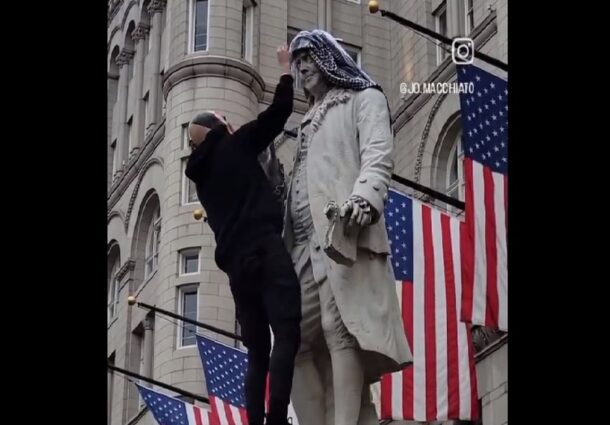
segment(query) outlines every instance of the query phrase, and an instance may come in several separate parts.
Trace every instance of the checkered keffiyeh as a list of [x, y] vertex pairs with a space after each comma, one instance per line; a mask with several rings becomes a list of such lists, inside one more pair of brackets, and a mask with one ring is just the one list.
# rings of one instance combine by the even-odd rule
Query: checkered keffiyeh
[[307, 50], [309, 54], [317, 66], [328, 82], [337, 87], [351, 89], [359, 91], [368, 88], [375, 88], [382, 91], [381, 87], [369, 76], [362, 70], [339, 44], [333, 36], [327, 32], [322, 30], [315, 30], [311, 31], [302, 31], [298, 33], [292, 41], [289, 48], [291, 55], [300, 50]]

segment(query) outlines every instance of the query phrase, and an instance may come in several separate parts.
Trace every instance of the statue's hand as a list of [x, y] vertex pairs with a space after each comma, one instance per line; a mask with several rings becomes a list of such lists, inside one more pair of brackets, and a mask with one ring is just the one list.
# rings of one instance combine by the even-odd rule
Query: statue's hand
[[357, 195], [353, 195], [341, 206], [341, 218], [349, 214], [349, 219], [346, 225], [348, 229], [352, 228], [356, 225], [363, 227], [372, 223], [376, 211], [371, 206], [367, 200]]

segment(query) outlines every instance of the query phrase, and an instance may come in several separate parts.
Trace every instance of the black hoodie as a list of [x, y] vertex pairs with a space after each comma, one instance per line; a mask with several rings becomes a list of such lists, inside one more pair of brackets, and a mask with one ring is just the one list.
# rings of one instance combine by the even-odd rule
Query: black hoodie
[[185, 172], [186, 176], [195, 183], [198, 197], [207, 214], [208, 223], [215, 235], [217, 246], [215, 256], [216, 263], [223, 271], [227, 271], [229, 257], [234, 255], [257, 239], [274, 233], [281, 234], [283, 217], [281, 207], [276, 200], [269, 182], [258, 160], [258, 156], [281, 132], [293, 109], [293, 77], [287, 74], [281, 77], [276, 89], [272, 104], [254, 120], [242, 126], [230, 136], [225, 127], [212, 129], [204, 141], [190, 155]]

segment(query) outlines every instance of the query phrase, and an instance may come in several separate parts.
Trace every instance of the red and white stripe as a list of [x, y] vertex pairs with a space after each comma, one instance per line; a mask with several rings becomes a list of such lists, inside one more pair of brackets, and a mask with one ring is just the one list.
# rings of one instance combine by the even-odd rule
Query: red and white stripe
[[186, 404], [186, 412], [189, 425], [215, 425], [212, 419], [211, 412], [207, 410], [200, 407], [194, 405]]
[[507, 222], [507, 177], [500, 173], [495, 172], [478, 162], [467, 157], [464, 161], [466, 196], [466, 217], [462, 236], [463, 270], [462, 269], [464, 290], [462, 302], [462, 320], [474, 324], [508, 330], [507, 291], [508, 282], [507, 269], [507, 240], [506, 236]]
[[400, 301], [406, 335], [414, 356], [413, 364], [402, 371], [384, 376], [381, 381], [380, 410], [382, 419], [428, 421], [453, 419], [476, 420], [479, 415], [474, 355], [469, 325], [460, 321], [459, 310], [461, 296], [460, 221], [413, 200], [413, 268], [413, 282], [397, 282], [398, 297]]
[[248, 425], [246, 409], [234, 406], [228, 403], [224, 403], [220, 398], [214, 396], [210, 396], [210, 402], [212, 409], [213, 416], [216, 418], [219, 425]]

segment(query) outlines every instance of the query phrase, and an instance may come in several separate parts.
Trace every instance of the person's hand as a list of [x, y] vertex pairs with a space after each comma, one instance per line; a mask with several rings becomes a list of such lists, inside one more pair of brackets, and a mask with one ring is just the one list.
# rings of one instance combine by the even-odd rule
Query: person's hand
[[340, 213], [341, 217], [349, 215], [349, 219], [346, 225], [348, 229], [353, 228], [355, 224], [362, 227], [372, 223], [374, 211], [369, 202], [365, 199], [359, 196], [353, 195], [342, 205]]
[[283, 72], [288, 73], [290, 73], [290, 57], [291, 57], [290, 53], [286, 44], [282, 45], [277, 48], [277, 56], [279, 65], [282, 67]]

